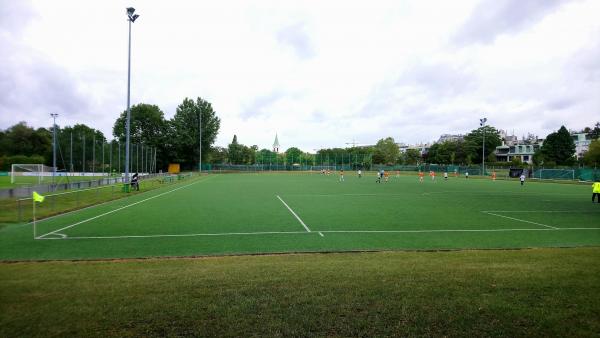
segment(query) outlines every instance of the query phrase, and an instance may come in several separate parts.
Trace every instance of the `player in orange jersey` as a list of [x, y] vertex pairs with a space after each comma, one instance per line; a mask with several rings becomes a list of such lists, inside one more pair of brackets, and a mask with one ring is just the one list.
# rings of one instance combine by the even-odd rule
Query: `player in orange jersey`
[[424, 179], [424, 173], [421, 171], [420, 170], [418, 174], [419, 176], [419, 181], [422, 183]]
[[496, 173], [494, 170], [492, 173], [492, 180], [494, 180], [495, 182], [496, 178]]

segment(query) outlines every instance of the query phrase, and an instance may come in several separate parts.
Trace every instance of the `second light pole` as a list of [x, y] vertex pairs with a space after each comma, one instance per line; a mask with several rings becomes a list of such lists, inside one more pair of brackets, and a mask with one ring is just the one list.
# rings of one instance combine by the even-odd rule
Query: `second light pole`
[[485, 176], [485, 123], [487, 122], [487, 118], [483, 117], [485, 118], [480, 119], [480, 125], [482, 128], [483, 133], [483, 137], [482, 148], [483, 146], [482, 153], [482, 176], [486, 177]]

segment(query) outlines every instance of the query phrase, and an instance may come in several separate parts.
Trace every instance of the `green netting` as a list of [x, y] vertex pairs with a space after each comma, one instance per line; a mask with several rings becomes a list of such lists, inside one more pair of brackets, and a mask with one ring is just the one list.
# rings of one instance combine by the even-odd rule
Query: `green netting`
[[595, 181], [600, 180], [600, 169], [591, 169], [583, 168], [577, 170], [576, 175], [581, 181]]

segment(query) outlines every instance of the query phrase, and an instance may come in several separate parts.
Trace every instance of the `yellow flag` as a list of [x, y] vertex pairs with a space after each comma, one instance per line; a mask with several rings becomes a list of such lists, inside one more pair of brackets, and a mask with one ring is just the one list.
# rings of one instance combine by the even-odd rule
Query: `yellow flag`
[[40, 203], [44, 201], [44, 196], [41, 195], [34, 191], [33, 194], [33, 200], [37, 202], [41, 202]]

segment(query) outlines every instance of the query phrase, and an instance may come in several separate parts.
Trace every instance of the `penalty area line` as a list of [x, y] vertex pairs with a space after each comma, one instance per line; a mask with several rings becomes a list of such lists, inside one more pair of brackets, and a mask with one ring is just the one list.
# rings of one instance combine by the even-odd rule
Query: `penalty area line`
[[482, 211], [482, 213], [499, 217], [513, 220], [521, 222], [533, 224], [543, 226], [551, 229], [558, 230], [559, 228], [552, 226], [540, 223], [529, 221], [513, 217], [502, 215], [487, 211]]
[[152, 199], [171, 193], [176, 191], [193, 185], [199, 183], [204, 182], [208, 179], [200, 180], [191, 183], [153, 196], [124, 206], [101, 214], [70, 225], [47, 233], [36, 237], [36, 239], [46, 239], [43, 237], [50, 235], [58, 233], [60, 231], [68, 229], [73, 227], [90, 221], [119, 211]]
[[277, 197], [284, 205], [295, 217], [303, 226], [306, 230], [307, 232], [311, 232], [311, 231], [308, 227], [302, 220], [287, 204], [279, 195], [276, 195]]

